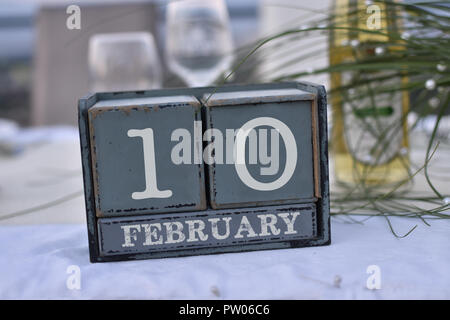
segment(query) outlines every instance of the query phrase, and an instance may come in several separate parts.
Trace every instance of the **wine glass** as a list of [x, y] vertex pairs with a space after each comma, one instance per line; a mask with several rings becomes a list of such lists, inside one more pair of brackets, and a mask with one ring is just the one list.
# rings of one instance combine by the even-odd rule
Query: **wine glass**
[[218, 77], [229, 69], [233, 60], [232, 55], [233, 47], [226, 4], [223, 0], [186, 0], [182, 1], [172, 1], [168, 4], [166, 20], [167, 26], [166, 55], [169, 69], [183, 80], [190, 87], [204, 86], [212, 84]]
[[94, 92], [105, 91], [123, 91], [153, 89], [161, 87], [162, 79], [160, 63], [154, 39], [150, 33], [146, 32], [129, 32], [123, 33], [96, 34], [90, 38], [88, 59], [90, 72], [91, 88]]

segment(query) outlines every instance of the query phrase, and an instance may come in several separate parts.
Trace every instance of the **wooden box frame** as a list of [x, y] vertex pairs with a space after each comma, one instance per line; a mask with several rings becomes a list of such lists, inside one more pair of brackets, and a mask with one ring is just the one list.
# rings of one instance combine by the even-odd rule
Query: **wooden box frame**
[[[326, 92], [323, 86], [305, 82], [283, 82], [277, 83], [246, 85], [227, 85], [216, 88], [212, 87], [169, 89], [130, 92], [96, 93], [80, 99], [78, 103], [80, 140], [83, 171], [86, 212], [90, 258], [90, 262], [103, 262], [155, 258], [187, 256], [192, 255], [211, 254], [287, 248], [293, 248], [324, 245], [330, 244], [329, 188], [328, 154], [327, 133], [327, 109]], [[125, 99], [136, 97], [183, 95], [191, 95], [201, 99], [205, 93], [216, 92], [227, 92], [247, 90], [261, 90], [286, 89], [295, 88], [311, 93], [315, 96], [314, 103], [317, 110], [318, 154], [317, 162], [319, 166], [314, 174], [318, 178], [315, 189], [320, 195], [315, 203], [316, 209], [316, 217], [315, 222], [317, 231], [314, 237], [306, 239], [283, 240], [270, 242], [242, 244], [227, 246], [200, 248], [184, 248], [168, 251], [148, 253], [131, 253], [115, 255], [102, 255], [100, 251], [99, 222], [95, 211], [95, 207], [89, 125], [88, 110], [96, 103], [101, 100]], [[253, 208], [255, 210], [263, 210], [270, 209], [270, 206]], [[243, 209], [228, 209], [228, 211], [239, 211]], [[201, 211], [206, 214], [211, 210]], [[133, 216], [128, 216], [127, 219], [133, 219]], [[142, 215], [135, 218], [142, 219]], [[244, 208], [248, 211], [252, 208]]]

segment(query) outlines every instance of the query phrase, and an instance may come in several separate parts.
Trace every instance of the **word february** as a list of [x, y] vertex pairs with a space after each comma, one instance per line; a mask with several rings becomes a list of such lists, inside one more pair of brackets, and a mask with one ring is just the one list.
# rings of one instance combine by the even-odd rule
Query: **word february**
[[220, 245], [236, 245], [249, 242], [255, 245], [259, 243], [269, 242], [274, 240], [287, 241], [311, 238], [317, 236], [315, 229], [310, 227], [316, 223], [316, 209], [314, 204], [298, 204], [294, 206], [275, 206], [267, 208], [250, 208], [241, 212], [224, 210], [181, 214], [171, 217], [163, 214], [132, 220], [126, 217], [118, 218], [104, 218], [99, 221], [100, 243], [100, 249], [102, 253], [112, 255], [119, 255], [127, 253], [162, 252], [167, 256], [169, 251], [175, 251], [185, 248], [203, 250]]
[[127, 217], [104, 218], [99, 220], [100, 251], [104, 254], [113, 255], [119, 255], [135, 253], [149, 253], [153, 255], [160, 253], [166, 256], [176, 255], [177, 251], [187, 248], [196, 250], [198, 254], [207, 253], [215, 247], [224, 245], [233, 246], [238, 250], [242, 243], [250, 243], [256, 248], [262, 244], [276, 240], [281, 241], [286, 241], [286, 248], [295, 244], [297, 240], [313, 238], [317, 236], [316, 229], [311, 227], [317, 223], [317, 213], [315, 204], [304, 204], [274, 206], [263, 208], [249, 208], [241, 211], [231, 210], [210, 210], [199, 213], [187, 213], [172, 215], [156, 214], [131, 220]]
[[[260, 214], [256, 215], [257, 219], [253, 219], [253, 226], [246, 214], [239, 218], [237, 223], [233, 216], [229, 216], [220, 218], [209, 218], [205, 220], [198, 219], [186, 220], [183, 223], [179, 221], [169, 222], [144, 223], [121, 226], [124, 240], [122, 247], [134, 247], [139, 238], [143, 238], [142, 246], [149, 246], [167, 244], [173, 244], [185, 242], [192, 243], [206, 241], [211, 237], [219, 241], [225, 240], [231, 237], [234, 239], [253, 238], [272, 236], [297, 234], [298, 232], [294, 228], [295, 223], [301, 212], [295, 211], [296, 212], [272, 214]], [[143, 237], [138, 237], [139, 233], [143, 233]]]

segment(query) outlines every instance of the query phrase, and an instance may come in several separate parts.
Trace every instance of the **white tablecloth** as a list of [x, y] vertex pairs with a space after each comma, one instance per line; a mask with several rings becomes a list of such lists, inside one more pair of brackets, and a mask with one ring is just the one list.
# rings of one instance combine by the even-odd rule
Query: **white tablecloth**
[[[88, 259], [87, 234], [84, 225], [56, 225], [0, 226], [0, 299], [30, 298], [34, 299], [73, 298], [86, 298], [107, 299], [112, 298], [171, 299], [383, 299], [450, 298], [450, 221], [435, 221], [430, 228], [416, 220], [392, 218], [393, 225], [400, 231], [405, 232], [419, 222], [418, 228], [407, 238], [398, 239], [391, 235], [384, 218], [373, 218], [362, 224], [346, 224], [333, 219], [331, 246], [179, 258], [91, 264]], [[368, 290], [366, 284], [369, 275], [366, 268], [371, 265], [378, 265], [380, 272], [381, 290]], [[69, 289], [66, 283], [70, 275], [66, 272], [71, 265], [79, 266], [80, 273], [80, 290]]]
[[[153, 260], [96, 264], [91, 264], [88, 259], [87, 235], [85, 217], [79, 148], [76, 132], [70, 137], [28, 149], [17, 157], [0, 157], [0, 299], [34, 298], [41, 299], [66, 298], [118, 298], [171, 299], [176, 298], [203, 299], [303, 299], [348, 299], [359, 298], [378, 299], [401, 298], [450, 298], [450, 220], [429, 220], [431, 227], [424, 225], [419, 219], [393, 218], [391, 223], [399, 234], [405, 233], [418, 223], [417, 229], [405, 239], [397, 239], [391, 234], [385, 219], [378, 217], [361, 224], [346, 224], [335, 218], [332, 219], [332, 245], [325, 247], [306, 248]], [[436, 154], [430, 171], [433, 181], [440, 184], [440, 190], [449, 191], [449, 181], [442, 174], [448, 171], [448, 150], [444, 149]], [[378, 266], [381, 273], [381, 290], [370, 290], [365, 287], [368, 277], [367, 268], [372, 265]], [[13, 217], [7, 215], [71, 195], [76, 194], [71, 200], [30, 213], [22, 213]], [[72, 276], [66, 272], [73, 264], [80, 269], [81, 290], [70, 290], [65, 282]], [[419, 164], [423, 157], [423, 146], [412, 150], [412, 156]], [[426, 188], [425, 178], [416, 176], [416, 186], [419, 191]]]

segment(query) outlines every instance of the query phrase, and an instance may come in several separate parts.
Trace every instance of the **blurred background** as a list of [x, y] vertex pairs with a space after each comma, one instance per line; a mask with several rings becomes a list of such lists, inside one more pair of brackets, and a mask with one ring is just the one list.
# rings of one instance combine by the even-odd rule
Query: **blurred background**
[[[329, 94], [330, 160], [331, 178], [354, 186], [332, 185], [332, 212], [338, 214], [348, 214], [361, 209], [351, 201], [369, 201], [365, 207], [375, 214], [396, 211], [420, 213], [431, 206], [441, 212], [448, 209], [449, 177], [441, 174], [450, 171], [448, 166], [450, 154], [449, 59], [449, 25], [450, 9], [448, 1], [420, 1], [422, 5], [410, 5], [418, 1], [317, 0], [313, 1], [283, 0], [137, 0], [126, 1], [106, 0], [77, 1], [54, 0], [0, 0], [0, 220], [6, 222], [78, 222], [84, 220], [77, 122], [77, 100], [94, 91], [142, 90], [160, 88], [215, 85], [225, 83], [248, 83], [293, 80], [309, 81], [325, 85]], [[395, 182], [410, 186], [416, 182], [409, 199], [420, 201], [424, 207], [399, 207], [397, 203], [377, 206], [371, 199], [380, 197], [380, 193], [403, 201], [404, 195], [385, 188]], [[382, 37], [367, 27], [373, 3], [379, 7], [380, 29], [389, 35]], [[438, 138], [441, 146], [433, 159], [434, 169], [428, 170], [427, 165]], [[61, 212], [46, 209], [63, 203]], [[76, 198], [77, 206], [63, 205]], [[356, 151], [359, 141], [364, 141], [362, 148]], [[440, 193], [436, 184], [444, 185]], [[27, 219], [29, 212], [36, 213]]]
[[[92, 35], [97, 34], [141, 31], [150, 32], [153, 36], [157, 48], [162, 74], [161, 86], [166, 87], [178, 87], [187, 85], [179, 77], [171, 72], [167, 66], [165, 50], [167, 32], [166, 21], [167, 1], [128, 1], [100, 0], [75, 2], [80, 7], [81, 29], [67, 29], [66, 22], [70, 15], [65, 11], [74, 1], [56, 0], [1, 0], [0, 5], [0, 52], [0, 117], [16, 121], [22, 126], [34, 126], [62, 124], [76, 125], [76, 106], [78, 98], [90, 92], [90, 75], [88, 59], [89, 41]], [[287, 26], [289, 21], [301, 16], [306, 22], [317, 18], [321, 10], [328, 9], [330, 0], [321, 0], [308, 3], [308, 11], [290, 9], [289, 4], [295, 5], [299, 1], [239, 0], [227, 0], [229, 23], [234, 48], [244, 48], [265, 35]], [[270, 68], [270, 60], [264, 63], [258, 64], [256, 68]], [[314, 60], [315, 64], [325, 63], [328, 59], [324, 55], [322, 61]], [[326, 51], [326, 37], [323, 37], [323, 46]], [[239, 74], [233, 81], [239, 82]], [[254, 67], [251, 72], [257, 72]]]
[[[55, 0], [0, 0], [0, 98], [0, 220], [1, 224], [60, 223], [81, 222], [85, 221], [77, 122], [77, 100], [93, 91], [138, 90], [158, 88], [210, 85], [219, 81], [264, 38], [292, 26], [323, 18], [332, 1], [318, 0], [292, 10], [292, 6], [300, 5], [296, 0], [259, 0], [193, 1], [195, 8], [184, 7], [183, 1], [172, 1], [170, 11], [169, 0], [142, 0], [120, 1], [113, 0], [77, 1]], [[264, 53], [254, 53], [226, 82], [262, 82], [272, 80], [277, 73], [284, 70], [278, 65], [296, 53], [273, 45], [266, 47]], [[290, 72], [328, 65], [327, 35], [321, 34], [310, 38], [318, 40], [324, 53], [311, 57], [307, 63], [291, 64], [283, 68]], [[327, 84], [327, 75], [311, 75], [305, 79]], [[306, 44], [312, 39], [296, 39], [295, 46]]]

